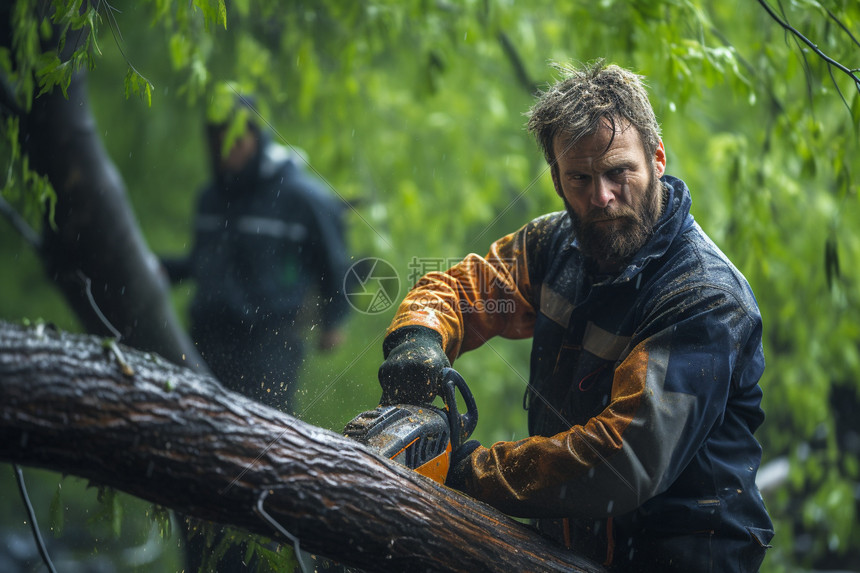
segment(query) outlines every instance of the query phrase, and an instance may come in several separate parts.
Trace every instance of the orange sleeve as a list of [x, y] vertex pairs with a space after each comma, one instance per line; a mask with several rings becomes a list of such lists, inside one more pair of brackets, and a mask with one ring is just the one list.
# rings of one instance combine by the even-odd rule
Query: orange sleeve
[[644, 344], [636, 348], [616, 371], [610, 403], [604, 411], [583, 425], [577, 425], [552, 437], [533, 436], [514, 442], [499, 442], [488, 448], [479, 448], [471, 458], [472, 474], [467, 480], [466, 493], [510, 515], [525, 517], [591, 516], [602, 517], [631, 509], [646, 500], [652, 493], [642, 495], [642, 491], [652, 487], [653, 475], [636, 476], [640, 468], [652, 469], [650, 463], [624, 463], [624, 456], [633, 454], [625, 451], [625, 437], [637, 414], [641, 415], [643, 400], [647, 400], [646, 385], [650, 358]]
[[476, 348], [495, 335], [515, 339], [526, 338], [532, 335], [535, 317], [527, 254], [529, 229], [528, 225], [521, 229], [494, 242], [485, 258], [472, 253], [456, 265], [444, 272], [431, 272], [421, 278], [402, 301], [386, 335], [403, 326], [418, 325], [430, 328], [442, 334], [444, 350], [451, 361], [464, 352]]

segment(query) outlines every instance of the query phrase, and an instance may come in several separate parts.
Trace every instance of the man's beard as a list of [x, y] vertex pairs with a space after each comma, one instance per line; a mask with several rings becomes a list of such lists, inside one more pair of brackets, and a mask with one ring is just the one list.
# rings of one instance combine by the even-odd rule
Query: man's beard
[[581, 218], [576, 214], [565, 198], [564, 203], [571, 220], [574, 236], [577, 240], [581, 252], [605, 267], [621, 268], [642, 248], [651, 236], [655, 225], [661, 214], [662, 184], [656, 174], [652, 171], [652, 179], [642, 201], [632, 206], [626, 205], [609, 209], [594, 209]]

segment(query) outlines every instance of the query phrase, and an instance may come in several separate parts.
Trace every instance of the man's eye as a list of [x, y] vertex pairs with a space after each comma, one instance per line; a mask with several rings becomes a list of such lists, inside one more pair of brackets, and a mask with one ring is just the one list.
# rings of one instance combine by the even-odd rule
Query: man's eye
[[618, 167], [620, 168], [615, 168], [608, 171], [608, 175], [611, 177], [618, 177], [626, 173], [627, 169], [623, 167]]

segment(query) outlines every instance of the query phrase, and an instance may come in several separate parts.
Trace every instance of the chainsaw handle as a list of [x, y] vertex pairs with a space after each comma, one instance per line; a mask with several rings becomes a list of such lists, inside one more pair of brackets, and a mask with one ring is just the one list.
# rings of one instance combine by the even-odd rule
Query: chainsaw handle
[[[451, 440], [452, 448], [455, 449], [464, 443], [469, 438], [476, 427], [478, 419], [478, 412], [475, 400], [463, 377], [453, 368], [447, 367], [442, 370], [442, 398], [445, 403], [451, 431]], [[466, 406], [466, 412], [461, 415], [458, 410], [455, 391], [459, 389]]]

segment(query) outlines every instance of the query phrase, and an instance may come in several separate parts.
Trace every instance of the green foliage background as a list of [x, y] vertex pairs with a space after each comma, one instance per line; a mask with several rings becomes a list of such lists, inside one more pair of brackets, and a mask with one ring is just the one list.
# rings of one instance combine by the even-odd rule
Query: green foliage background
[[[830, 397], [833, 386], [857, 391], [860, 369], [858, 309], [860, 248], [858, 201], [860, 87], [785, 33], [757, 3], [698, 0], [563, 2], [537, 0], [395, 1], [183, 2], [123, 0], [100, 10], [89, 92], [105, 144], [123, 176], [145, 236], [157, 254], [187, 251], [195, 191], [207, 176], [202, 141], [202, 119], [226, 90], [253, 91], [259, 98], [261, 114], [280, 140], [305, 151], [311, 165], [342, 198], [363, 200], [349, 218], [353, 258], [381, 257], [398, 269], [402, 296], [412, 281], [417, 258], [443, 261], [486, 250], [490, 242], [538, 215], [560, 208], [541, 154], [522, 128], [534, 89], [554, 79], [549, 61], [585, 62], [602, 57], [646, 75], [668, 153], [668, 172], [686, 180], [693, 193], [693, 215], [753, 284], [764, 318], [768, 367], [762, 382], [767, 419], [759, 434], [766, 462], [786, 455], [791, 463], [790, 481], [765, 497], [778, 529], [765, 571], [801, 571], [819, 554], [860, 549], [854, 493], [860, 470], [857, 458], [839, 447]], [[378, 315], [354, 314], [348, 325], [348, 343], [334, 354], [310, 356], [303, 375], [298, 414], [303, 420], [338, 431], [356, 413], [375, 405], [382, 338], [394, 308]], [[525, 436], [525, 416], [520, 406], [528, 370], [529, 342], [494, 340], [455, 363], [473, 388], [482, 414], [476, 437], [485, 443]], [[44, 318], [72, 331], [79, 327], [45, 277], [32, 251], [7, 225], [0, 225], [0, 319]], [[784, 2], [785, 17], [829, 55], [850, 68], [860, 68], [860, 6], [851, 0]], [[798, 518], [813, 534], [813, 544], [798, 555], [791, 522]], [[183, 316], [194, 285], [185, 283], [173, 292], [178, 312]], [[828, 10], [855, 35], [844, 33]], [[45, 73], [61, 74], [43, 62]]]

